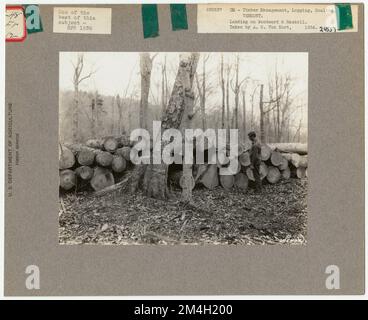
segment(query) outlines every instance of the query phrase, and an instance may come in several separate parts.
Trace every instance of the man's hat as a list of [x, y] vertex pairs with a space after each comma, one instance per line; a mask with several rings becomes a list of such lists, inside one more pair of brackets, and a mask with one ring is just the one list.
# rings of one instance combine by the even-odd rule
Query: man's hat
[[255, 131], [251, 131], [248, 133], [248, 137], [256, 137], [256, 135]]

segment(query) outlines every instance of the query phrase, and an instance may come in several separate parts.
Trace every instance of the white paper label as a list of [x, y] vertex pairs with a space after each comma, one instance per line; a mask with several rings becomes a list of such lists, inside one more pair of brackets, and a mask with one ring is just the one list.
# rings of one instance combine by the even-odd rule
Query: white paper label
[[344, 32], [356, 32], [358, 21], [358, 5], [352, 5], [351, 7], [353, 22], [353, 29], [338, 30], [337, 25], [336, 9], [334, 4], [230, 4], [198, 4], [197, 13], [198, 33], [321, 33]]
[[53, 32], [58, 33], [69, 33], [92, 34], [111, 34], [111, 8], [96, 8], [74, 7], [54, 7], [53, 26]]

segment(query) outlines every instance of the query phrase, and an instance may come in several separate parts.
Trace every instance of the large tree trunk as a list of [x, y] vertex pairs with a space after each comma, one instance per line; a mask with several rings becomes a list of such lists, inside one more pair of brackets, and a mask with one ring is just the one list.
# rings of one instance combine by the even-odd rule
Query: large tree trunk
[[[185, 129], [192, 129], [192, 122], [194, 102], [194, 94], [191, 86], [190, 77], [189, 73], [185, 82], [186, 83], [185, 88], [186, 93], [185, 94], [184, 101], [185, 105], [185, 109], [183, 113], [183, 118], [181, 124], [182, 133], [185, 138]], [[192, 172], [192, 164], [186, 164], [184, 161], [183, 166], [183, 173], [181, 185], [182, 185], [182, 200], [185, 202], [192, 203], [192, 190], [195, 184]], [[203, 105], [202, 122], [205, 118], [204, 109], [204, 96], [203, 99]], [[205, 83], [203, 83], [203, 97], [205, 94]], [[204, 127], [206, 122], [203, 122]], [[185, 152], [184, 155], [185, 158]]]
[[306, 155], [308, 152], [307, 148], [307, 144], [299, 143], [273, 143], [268, 145], [270, 146], [272, 150], [277, 149], [281, 152], [290, 153], [297, 153], [300, 155]]
[[[171, 96], [166, 109], [162, 117], [161, 128], [162, 132], [167, 129], [172, 128], [179, 129], [184, 113], [186, 106], [187, 108], [188, 99], [193, 99], [192, 91], [191, 91], [194, 75], [196, 71], [199, 55], [198, 53], [192, 53], [190, 54], [181, 54], [179, 64], [178, 70]], [[150, 197], [161, 199], [166, 199], [168, 196], [167, 180], [168, 172], [168, 165], [162, 162], [161, 164], [137, 165], [132, 177], [131, 191], [135, 191], [141, 183], [144, 194]], [[161, 148], [162, 151], [168, 142], [163, 142]], [[191, 118], [193, 115], [188, 114]]]

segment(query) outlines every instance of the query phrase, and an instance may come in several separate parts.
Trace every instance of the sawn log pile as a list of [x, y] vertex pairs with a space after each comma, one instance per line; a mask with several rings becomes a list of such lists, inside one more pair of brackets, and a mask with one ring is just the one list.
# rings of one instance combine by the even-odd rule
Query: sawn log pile
[[[131, 170], [134, 166], [130, 160], [131, 143], [126, 136], [114, 137], [110, 136], [100, 139], [89, 140], [84, 144], [64, 144], [59, 146], [59, 165], [60, 187], [61, 191], [82, 190], [100, 191], [112, 186], [121, 180], [125, 172]], [[295, 143], [280, 143], [276, 144], [262, 144], [261, 157], [260, 176], [264, 183], [276, 184], [280, 179], [301, 178], [306, 178], [308, 165], [307, 144]], [[238, 167], [233, 175], [220, 175], [220, 168], [230, 165], [222, 160], [214, 164], [193, 164], [193, 171], [194, 185], [201, 185], [209, 189], [220, 186], [226, 190], [234, 188], [245, 192], [254, 181], [253, 169], [250, 160], [250, 144], [238, 145]], [[174, 164], [169, 166], [169, 174], [168, 181], [171, 186], [181, 187], [182, 179], [182, 169], [181, 165]]]

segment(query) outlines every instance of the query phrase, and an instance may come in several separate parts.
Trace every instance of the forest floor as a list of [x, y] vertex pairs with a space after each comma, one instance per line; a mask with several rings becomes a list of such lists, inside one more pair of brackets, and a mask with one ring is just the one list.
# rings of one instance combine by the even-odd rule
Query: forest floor
[[61, 199], [61, 207], [59, 215], [59, 244], [278, 244], [282, 243], [291, 244], [305, 244], [307, 228], [307, 179], [290, 179], [274, 185], [264, 184], [262, 194], [255, 194], [251, 188], [245, 194], [235, 190], [227, 191], [219, 187], [213, 190], [202, 188], [193, 189], [193, 197], [195, 206], [188, 206], [180, 202], [180, 190], [174, 191], [170, 200], [162, 201], [145, 197], [140, 194], [123, 194], [116, 192], [97, 197], [90, 196], [85, 193], [64, 195]]

